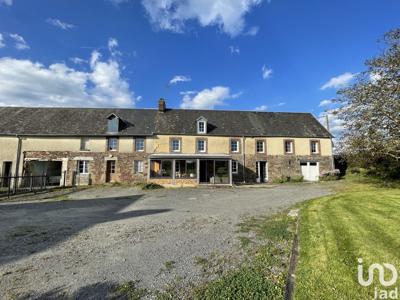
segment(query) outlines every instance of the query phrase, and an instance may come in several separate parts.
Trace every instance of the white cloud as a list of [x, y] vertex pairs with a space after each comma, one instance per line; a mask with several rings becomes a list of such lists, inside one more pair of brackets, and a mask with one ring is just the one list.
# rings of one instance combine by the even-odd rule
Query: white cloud
[[177, 75], [173, 77], [169, 82], [170, 85], [174, 85], [180, 82], [187, 82], [191, 81], [191, 78], [187, 76], [181, 75]]
[[274, 70], [270, 69], [264, 65], [263, 64], [262, 71], [262, 76], [264, 80], [269, 79], [272, 75], [273, 71]]
[[27, 43], [22, 36], [19, 35], [14, 33], [15, 34], [9, 34], [10, 37], [14, 40], [15, 44], [15, 48], [18, 50], [26, 50], [30, 49], [30, 47]]
[[267, 105], [262, 105], [254, 108], [256, 109], [254, 110], [259, 111], [265, 111], [269, 108], [268, 107]]
[[253, 36], [257, 35], [259, 31], [259, 27], [258, 26], [255, 26], [251, 27], [247, 30], [249, 31], [246, 31], [245, 35], [252, 36]]
[[119, 45], [118, 40], [116, 38], [110, 37], [108, 41], [108, 48], [112, 56], [122, 55], [122, 53], [118, 50], [117, 49]]
[[330, 88], [341, 88], [346, 86], [353, 80], [356, 75], [356, 74], [348, 72], [345, 73], [340, 75], [332, 78], [321, 87], [321, 90], [324, 90]]
[[58, 63], [47, 66], [39, 63], [28, 60], [21, 60], [8, 57], [0, 58], [0, 102], [5, 105], [32, 106], [77, 106], [104, 107], [108, 106], [127, 107], [133, 107], [135, 103], [134, 93], [130, 91], [128, 82], [121, 76], [119, 64], [115, 60], [101, 61], [101, 54], [94, 50], [91, 56], [90, 71], [86, 72], [75, 70], [62, 63]]
[[3, 4], [10, 6], [13, 4], [13, 0], [0, 0], [0, 5]]
[[238, 55], [240, 54], [240, 50], [239, 47], [233, 46], [229, 46], [229, 49], [232, 55]]
[[75, 64], [79, 64], [77, 65], [81, 64], [86, 63], [89, 61], [80, 58], [78, 57], [71, 57], [69, 60]]
[[252, 8], [262, 3], [263, 0], [165, 0], [161, 1], [157, 0], [142, 0], [142, 3], [152, 24], [158, 29], [171, 31], [181, 33], [185, 31], [185, 23], [190, 20], [197, 20], [201, 27], [217, 25], [225, 33], [233, 37], [241, 33], [245, 27], [245, 22], [244, 17]]
[[199, 92], [192, 91], [181, 93], [183, 96], [182, 101], [180, 107], [186, 109], [213, 109], [217, 106], [225, 104], [225, 100], [236, 98], [241, 94], [231, 94], [229, 87], [217, 86], [210, 89], [205, 89]]
[[332, 104], [332, 100], [328, 99], [324, 99], [326, 100], [322, 100], [319, 104], [319, 107], [323, 107], [328, 106]]
[[75, 27], [75, 25], [64, 22], [58, 19], [49, 18], [45, 21], [49, 24], [62, 29], [65, 30], [71, 29]]
[[286, 103], [284, 102], [280, 102], [275, 105], [276, 106], [280, 107], [286, 105]]
[[109, 38], [108, 43], [108, 47], [110, 52], [117, 47], [118, 47], [118, 40], [114, 38]]
[[2, 34], [0, 32], [0, 48], [6, 47], [5, 46], [4, 39]]

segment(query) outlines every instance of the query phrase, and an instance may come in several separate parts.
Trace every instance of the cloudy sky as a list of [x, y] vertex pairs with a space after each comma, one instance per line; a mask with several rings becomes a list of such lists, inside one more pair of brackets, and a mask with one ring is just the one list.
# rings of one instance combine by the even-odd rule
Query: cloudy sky
[[[0, 105], [37, 106], [129, 107], [147, 108], [156, 106], [157, 98], [164, 97], [171, 108], [240, 109], [247, 110], [311, 112], [318, 116], [332, 107], [331, 101], [337, 89], [351, 83], [357, 73], [364, 69], [364, 60], [379, 53], [380, 47], [376, 41], [387, 31], [400, 25], [400, 2], [396, 0], [337, 0], [333, 1], [305, 0], [87, 0], [44, 1], [0, 0]], [[341, 126], [335, 119], [332, 126]]]

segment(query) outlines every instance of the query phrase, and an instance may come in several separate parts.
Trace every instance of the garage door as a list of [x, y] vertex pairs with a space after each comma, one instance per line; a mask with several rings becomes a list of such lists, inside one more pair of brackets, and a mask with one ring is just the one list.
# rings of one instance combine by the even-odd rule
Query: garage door
[[319, 163], [317, 162], [302, 162], [301, 165], [301, 172], [303, 177], [305, 181], [318, 181], [319, 179]]

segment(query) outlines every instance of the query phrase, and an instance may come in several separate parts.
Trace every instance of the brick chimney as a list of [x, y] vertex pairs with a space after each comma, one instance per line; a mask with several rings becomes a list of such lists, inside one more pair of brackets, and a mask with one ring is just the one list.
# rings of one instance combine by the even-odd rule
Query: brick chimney
[[166, 103], [164, 99], [162, 98], [160, 98], [158, 102], [158, 111], [161, 112], [165, 112], [166, 110]]

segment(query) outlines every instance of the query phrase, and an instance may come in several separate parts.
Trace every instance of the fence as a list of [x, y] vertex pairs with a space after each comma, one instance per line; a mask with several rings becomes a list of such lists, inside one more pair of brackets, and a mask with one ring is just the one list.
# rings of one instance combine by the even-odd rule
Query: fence
[[8, 197], [12, 195], [31, 192], [37, 192], [46, 190], [52, 183], [51, 177], [46, 175], [34, 176], [14, 176], [0, 177], [0, 197], [4, 197], [4, 196]]

